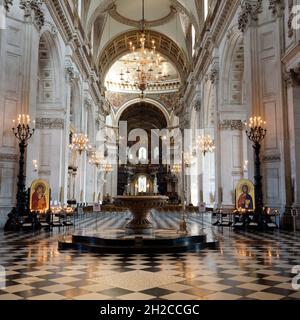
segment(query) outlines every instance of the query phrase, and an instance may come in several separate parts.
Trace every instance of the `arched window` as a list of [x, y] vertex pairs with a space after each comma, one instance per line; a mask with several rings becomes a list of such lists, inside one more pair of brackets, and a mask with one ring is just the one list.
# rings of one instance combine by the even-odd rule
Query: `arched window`
[[159, 159], [159, 148], [157, 145], [154, 149], [154, 159], [157, 160]]
[[192, 26], [192, 31], [191, 29], [192, 33], [192, 54], [194, 57], [195, 52], [196, 36], [195, 28], [193, 24]]
[[138, 158], [140, 162], [143, 162], [147, 160], [147, 149], [145, 147], [141, 147], [139, 150], [138, 154]]
[[209, 7], [209, 3], [208, 5], [209, 0], [204, 0], [204, 17], [205, 21], [208, 15]]
[[140, 176], [138, 179], [138, 192], [141, 193], [146, 193], [147, 191], [147, 180], [146, 176]]

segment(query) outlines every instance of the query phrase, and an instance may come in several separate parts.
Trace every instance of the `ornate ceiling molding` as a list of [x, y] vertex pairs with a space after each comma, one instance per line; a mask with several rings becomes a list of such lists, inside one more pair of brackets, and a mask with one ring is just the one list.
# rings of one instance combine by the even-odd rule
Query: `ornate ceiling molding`
[[[151, 48], [151, 41], [154, 40], [157, 45], [157, 51], [170, 60], [176, 67], [180, 75], [181, 80], [184, 81], [187, 77], [190, 67], [187, 58], [185, 54], [178, 46], [175, 42], [165, 35], [157, 32], [148, 30], [146, 33], [146, 48]], [[129, 42], [131, 42], [134, 46], [138, 47], [139, 45], [140, 31], [130, 31], [118, 36], [108, 43], [108, 44], [103, 50], [100, 56], [99, 61], [99, 71], [103, 78], [105, 77], [110, 68], [117, 59], [130, 52], [129, 47]]]
[[[125, 17], [120, 14], [117, 10], [117, 5], [114, 4], [111, 8], [108, 9], [108, 12], [112, 18], [121, 23], [131, 27], [140, 28], [141, 26], [141, 21], [139, 20], [133, 20]], [[168, 15], [159, 19], [150, 21], [146, 20], [145, 23], [145, 27], [147, 28], [159, 26], [166, 24], [174, 18], [177, 12], [176, 8], [174, 6], [170, 6], [170, 11]]]

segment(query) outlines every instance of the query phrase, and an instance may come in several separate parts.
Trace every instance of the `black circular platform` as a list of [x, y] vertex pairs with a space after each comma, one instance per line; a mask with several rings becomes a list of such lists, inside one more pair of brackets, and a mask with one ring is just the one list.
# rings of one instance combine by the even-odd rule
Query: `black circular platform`
[[179, 252], [184, 252], [192, 250], [199, 250], [205, 248], [216, 248], [217, 242], [213, 240], [207, 241], [207, 237], [205, 233], [197, 234], [183, 234], [179, 233], [175, 230], [167, 229], [159, 229], [151, 234], [128, 234], [123, 230], [110, 229], [105, 232], [94, 233], [96, 232], [89, 233], [81, 232], [69, 236], [65, 236], [59, 239], [59, 250], [72, 249], [82, 251], [100, 253], [156, 253]]

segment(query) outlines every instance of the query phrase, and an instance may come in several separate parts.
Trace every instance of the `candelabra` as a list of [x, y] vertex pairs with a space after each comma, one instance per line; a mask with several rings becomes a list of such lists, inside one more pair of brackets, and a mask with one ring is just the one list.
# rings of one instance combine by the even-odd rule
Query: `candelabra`
[[25, 163], [25, 153], [28, 143], [28, 142], [33, 135], [35, 130], [34, 128], [31, 128], [31, 121], [29, 115], [23, 115], [19, 115], [17, 121], [13, 120], [13, 126], [12, 130], [15, 136], [19, 141], [19, 149], [20, 153], [19, 164], [19, 169], [17, 187], [17, 193], [16, 197], [17, 203], [15, 208], [11, 212], [8, 216], [9, 218], [5, 226], [5, 230], [18, 230], [20, 227], [20, 217], [25, 215], [28, 210], [26, 200], [26, 186]]
[[255, 116], [255, 117], [250, 118], [249, 124], [245, 123], [247, 128], [246, 133], [249, 140], [253, 143], [253, 147], [255, 154], [255, 174], [254, 178], [255, 182], [255, 194], [256, 212], [259, 218], [259, 224], [260, 228], [263, 228], [263, 196], [262, 185], [261, 166], [260, 155], [261, 147], [261, 143], [264, 139], [266, 135], [267, 131], [264, 127], [267, 123], [260, 117]]
[[198, 137], [197, 141], [197, 145], [201, 151], [202, 153], [203, 151], [204, 156], [209, 152], [213, 152], [215, 149], [215, 143], [213, 139], [208, 135], [203, 135], [205, 136]]

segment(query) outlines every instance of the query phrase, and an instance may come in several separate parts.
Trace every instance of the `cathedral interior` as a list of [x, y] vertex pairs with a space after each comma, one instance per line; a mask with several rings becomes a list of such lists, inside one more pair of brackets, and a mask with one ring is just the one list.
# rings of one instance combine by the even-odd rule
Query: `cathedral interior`
[[300, 300], [300, 287], [294, 281], [300, 262], [300, 49], [299, 0], [4, 0], [0, 0], [0, 186], [0, 300], [154, 300]]

